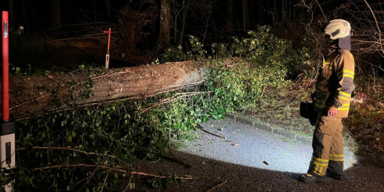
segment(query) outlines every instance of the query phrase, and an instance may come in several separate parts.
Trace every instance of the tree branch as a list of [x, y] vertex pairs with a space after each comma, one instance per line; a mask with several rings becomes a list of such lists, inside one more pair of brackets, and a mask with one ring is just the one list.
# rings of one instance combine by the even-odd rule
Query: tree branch
[[[103, 169], [108, 169], [108, 171], [111, 171], [125, 174], [129, 173], [135, 175], [139, 175], [151, 177], [160, 178], [167, 178], [168, 176], [152, 174], [150, 173], [141, 172], [133, 171], [130, 172], [126, 170], [119, 168], [114, 168], [107, 166], [103, 165], [99, 165], [81, 164], [68, 164], [66, 165], [58, 165], [43, 167], [34, 168], [33, 171], [40, 171], [57, 168], [66, 167], [70, 168], [71, 167], [76, 167], [93, 168], [95, 167]], [[176, 179], [190, 180], [199, 179], [201, 178], [190, 176], [186, 176], [182, 177], [178, 176], [173, 177]]]
[[206, 192], [210, 192], [219, 187], [223, 185], [228, 181], [226, 179], [225, 181], [221, 183], [206, 191]]
[[[112, 155], [107, 155], [94, 152], [90, 152], [84, 151], [78, 149], [63, 147], [44, 147], [36, 146], [32, 146], [32, 149], [40, 149], [51, 150], [49, 149], [56, 150], [63, 150], [72, 151], [85, 154], [88, 155], [104, 156], [107, 157], [116, 158], [116, 156]], [[25, 148], [17, 148], [16, 150], [18, 151], [25, 150], [27, 149]]]
[[381, 49], [381, 50], [384, 54], [384, 50], [382, 44], [382, 40], [381, 31], [377, 21], [377, 19], [372, 9], [366, 0], [363, 1], [367, 4], [367, 5], [370, 10], [371, 11], [376, 23], [376, 26], [379, 32], [379, 42]]

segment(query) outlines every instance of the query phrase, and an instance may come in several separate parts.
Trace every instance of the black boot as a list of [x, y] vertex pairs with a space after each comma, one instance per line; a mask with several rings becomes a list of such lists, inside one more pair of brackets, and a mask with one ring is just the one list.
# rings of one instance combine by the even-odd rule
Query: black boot
[[330, 177], [336, 180], [344, 181], [344, 175], [342, 174], [335, 173], [332, 171], [327, 170], [326, 175], [328, 177]]
[[299, 180], [305, 183], [323, 182], [324, 182], [326, 178], [323, 176], [314, 176], [307, 174], [303, 174], [299, 176]]

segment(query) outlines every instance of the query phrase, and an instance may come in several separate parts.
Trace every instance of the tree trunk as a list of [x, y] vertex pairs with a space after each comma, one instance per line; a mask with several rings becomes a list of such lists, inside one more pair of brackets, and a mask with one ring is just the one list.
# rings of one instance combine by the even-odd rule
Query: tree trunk
[[110, 0], [106, 0], [107, 8], [107, 16], [110, 17], [111, 15], [111, 3], [110, 5], [111, 1]]
[[[167, 64], [126, 68], [122, 68], [105, 70], [104, 74], [102, 70], [94, 70], [88, 73], [84, 70], [79, 70], [66, 74], [60, 74], [56, 73], [45, 76], [10, 76], [10, 114], [12, 120], [19, 120], [27, 118], [34, 115], [39, 115], [51, 112], [65, 110], [69, 108], [71, 103], [76, 103], [78, 107], [92, 105], [124, 98], [134, 98], [138, 99], [182, 88], [188, 86], [200, 84], [205, 80], [205, 69], [203, 63], [187, 61], [186, 62], [166, 63]], [[97, 74], [96, 76], [88, 77], [92, 74]]]
[[21, 11], [18, 24], [24, 26], [24, 29], [28, 29], [30, 28], [29, 23], [29, 19], [28, 19], [26, 11], [27, 7], [26, 0], [21, 0]]
[[15, 29], [15, 25], [16, 27], [15, 23], [14, 14], [14, 0], [9, 0], [9, 13], [10, 21], [9, 19], [10, 29], [11, 27], [14, 31]]
[[233, 29], [233, 0], [227, 0], [227, 30], [230, 31]]
[[159, 43], [165, 43], [164, 46], [167, 46], [170, 41], [170, 26], [171, 14], [170, 12], [171, 0], [161, 0], [160, 22], [160, 28]]
[[287, 17], [286, 10], [287, 12], [286, 8], [287, 4], [286, 0], [282, 0], [282, 5], [281, 3], [282, 8], [281, 12], [282, 16], [282, 21], [284, 24], [287, 20]]
[[263, 1], [259, 0], [256, 0], [256, 2], [252, 1], [254, 3], [253, 7], [255, 7], [256, 4], [256, 8], [255, 11], [257, 11], [257, 15], [256, 13], [258, 20], [257, 18], [258, 24], [263, 24], [265, 23], [264, 18], [264, 14], [265, 10], [264, 12], [265, 7], [264, 6]]
[[244, 29], [245, 31], [249, 30], [250, 26], [249, 19], [249, 5], [248, 0], [243, 0], [243, 19]]
[[61, 15], [60, 4], [60, 0], [51, 0], [51, 27], [53, 28], [53, 32], [55, 35], [58, 31], [58, 29], [57, 28], [61, 26]]
[[187, 3], [186, 7], [183, 12], [183, 20], [182, 29], [179, 41], [179, 45], [182, 45], [184, 35], [186, 22], [187, 15], [189, 8], [190, 4], [188, 0], [188, 5]]

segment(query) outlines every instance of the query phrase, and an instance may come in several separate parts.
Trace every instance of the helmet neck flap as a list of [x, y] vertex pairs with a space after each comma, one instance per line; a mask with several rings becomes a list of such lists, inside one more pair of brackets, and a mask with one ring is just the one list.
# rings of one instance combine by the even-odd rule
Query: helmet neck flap
[[348, 37], [344, 37], [337, 40], [338, 41], [337, 44], [338, 48], [351, 51], [351, 35], [346, 36]]

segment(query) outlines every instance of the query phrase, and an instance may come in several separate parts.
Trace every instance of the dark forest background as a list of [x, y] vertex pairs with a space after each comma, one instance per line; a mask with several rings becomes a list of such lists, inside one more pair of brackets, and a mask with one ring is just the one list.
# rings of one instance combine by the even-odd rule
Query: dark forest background
[[[217, 42], [231, 42], [234, 36], [246, 36], [248, 30], [256, 30], [258, 25], [268, 25], [273, 26], [273, 31], [278, 37], [293, 40], [298, 45], [306, 40], [306, 46], [310, 45], [319, 55], [325, 52], [326, 47], [329, 43], [322, 30], [330, 20], [340, 18], [350, 21], [353, 28], [353, 53], [357, 59], [360, 72], [380, 74], [382, 60], [381, 31], [384, 27], [382, 5], [380, 1], [350, 0], [334, 0], [330, 1], [308, 0], [275, 0], [271, 1], [251, 0], [130, 0], [124, 1], [102, 0], [41, 0], [37, 1], [19, 0], [8, 0], [1, 3], [2, 10], [10, 10], [10, 23], [13, 30], [11, 45], [14, 51], [10, 53], [13, 64], [20, 66], [37, 65], [47, 68], [51, 65], [69, 66], [81, 63], [102, 63], [106, 50], [107, 35], [102, 32], [111, 27], [113, 32], [111, 46], [112, 67], [146, 64], [152, 61], [167, 48], [182, 46], [184, 51], [188, 51], [188, 34], [197, 37], [208, 50], [211, 44]], [[66, 60], [66, 64], [60, 63], [51, 48], [59, 48], [61, 53], [74, 52], [68, 54], [73, 60]], [[42, 64], [39, 58], [43, 52], [49, 63]], [[79, 51], [83, 52], [81, 56], [77, 55]], [[37, 54], [36, 58], [30, 57]], [[49, 47], [50, 49], [40, 50]]]

